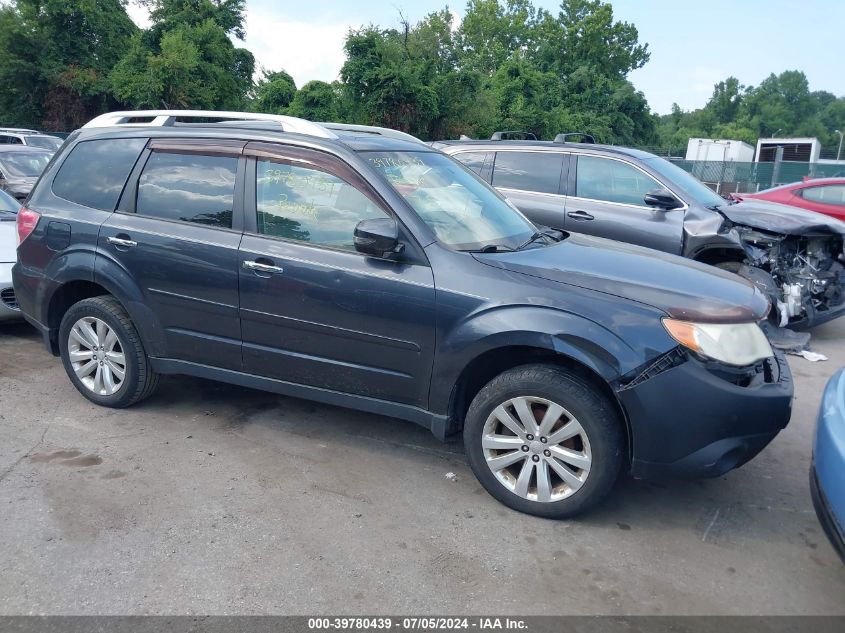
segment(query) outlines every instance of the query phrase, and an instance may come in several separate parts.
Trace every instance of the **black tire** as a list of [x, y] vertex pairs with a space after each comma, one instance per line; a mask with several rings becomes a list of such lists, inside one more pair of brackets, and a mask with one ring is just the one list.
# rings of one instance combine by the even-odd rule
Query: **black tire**
[[[470, 466], [479, 481], [493, 497], [513, 509], [533, 515], [549, 518], [563, 518], [575, 516], [596, 505], [606, 497], [614, 486], [625, 460], [625, 437], [622, 420], [611, 402], [590, 382], [567, 370], [551, 365], [524, 365], [504, 372], [487, 384], [473, 399], [466, 417], [463, 433], [465, 450]], [[555, 475], [561, 495], [569, 494], [558, 500], [539, 501], [521, 496], [511, 489], [496, 476], [488, 465], [482, 445], [485, 425], [496, 408], [512, 399], [521, 397], [541, 398], [562, 406], [581, 426], [586, 436], [592, 460], [589, 471], [580, 487], [568, 493], [562, 479]], [[536, 490], [535, 497], [539, 495], [539, 466], [532, 475]], [[534, 448], [527, 450], [519, 448], [533, 460]], [[535, 418], [541, 414], [531, 404]], [[564, 424], [567, 419], [564, 415], [559, 424]], [[511, 468], [521, 469], [521, 463]], [[544, 459], [542, 455], [537, 455], [538, 461]], [[553, 446], [548, 444], [537, 449]], [[545, 466], [551, 473], [550, 464]]]
[[[83, 396], [99, 405], [114, 408], [124, 408], [136, 403], [152, 394], [158, 385], [159, 375], [154, 372], [137, 331], [127, 313], [117, 300], [108, 295], [82, 300], [75, 304], [67, 311], [62, 320], [59, 331], [59, 348], [65, 370], [72, 383]], [[69, 355], [69, 337], [71, 329], [76, 322], [85, 317], [92, 317], [104, 321], [116, 334], [126, 361], [124, 378], [118, 390], [109, 396], [96, 393], [86, 386], [74, 371]]]

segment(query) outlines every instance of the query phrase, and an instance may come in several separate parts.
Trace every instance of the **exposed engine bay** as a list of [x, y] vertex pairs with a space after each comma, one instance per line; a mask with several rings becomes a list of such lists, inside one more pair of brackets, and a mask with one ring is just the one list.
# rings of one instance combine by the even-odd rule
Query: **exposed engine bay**
[[742, 226], [735, 226], [743, 244], [747, 257], [745, 264], [737, 272], [755, 283], [768, 294], [772, 302], [771, 322], [781, 327], [805, 327], [826, 320], [826, 316], [834, 316], [845, 303], [845, 269], [843, 253], [843, 238], [842, 234], [820, 233], [810, 233], [799, 235], [785, 235]]

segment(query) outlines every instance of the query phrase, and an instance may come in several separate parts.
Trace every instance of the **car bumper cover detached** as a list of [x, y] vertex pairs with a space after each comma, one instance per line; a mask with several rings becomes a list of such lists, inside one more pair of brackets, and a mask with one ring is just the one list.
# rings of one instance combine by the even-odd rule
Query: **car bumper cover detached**
[[676, 349], [619, 390], [618, 395], [630, 423], [632, 447], [631, 474], [640, 478], [679, 477], [717, 477], [747, 462], [765, 448], [790, 419], [793, 393], [792, 377], [784, 357], [779, 354], [752, 367], [737, 369], [695, 357]]

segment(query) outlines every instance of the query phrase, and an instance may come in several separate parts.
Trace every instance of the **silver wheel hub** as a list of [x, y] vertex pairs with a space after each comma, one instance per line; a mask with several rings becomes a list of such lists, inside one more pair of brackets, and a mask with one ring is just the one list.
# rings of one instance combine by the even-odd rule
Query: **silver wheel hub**
[[125, 379], [126, 369], [126, 359], [123, 346], [115, 331], [102, 320], [94, 317], [82, 317], [71, 327], [68, 337], [68, 355], [73, 371], [87, 389], [97, 394], [106, 396], [115, 394], [120, 390]]
[[592, 462], [590, 444], [585, 431], [575, 417], [559, 404], [543, 398], [522, 396], [504, 402], [492, 411], [485, 423], [482, 436], [482, 448], [487, 465], [500, 483], [513, 493], [525, 499], [544, 503], [559, 501], [570, 496], [579, 490], [588, 478]]

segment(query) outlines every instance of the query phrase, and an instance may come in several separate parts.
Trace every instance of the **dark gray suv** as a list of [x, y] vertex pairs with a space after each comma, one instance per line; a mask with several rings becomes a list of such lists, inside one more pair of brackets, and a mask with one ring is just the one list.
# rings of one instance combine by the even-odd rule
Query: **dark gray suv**
[[845, 314], [845, 272], [843, 250], [845, 223], [818, 213], [756, 200], [738, 202], [725, 200], [687, 172], [661, 157], [638, 150], [587, 143], [571, 143], [564, 133], [553, 142], [500, 140], [504, 134], [498, 132], [491, 141], [441, 141], [432, 145], [459, 160], [508, 197], [531, 221], [557, 229], [619, 240], [690, 258], [734, 272], [755, 283], [772, 301], [771, 320], [777, 325], [805, 329]]
[[440, 437], [462, 431], [468, 462], [484, 487], [500, 501], [518, 510], [552, 518], [576, 514], [605, 497], [622, 470], [643, 478], [672, 474], [717, 476], [750, 460], [789, 422], [793, 386], [787, 364], [773, 352], [758, 323], [770, 308], [762, 292], [734, 275], [664, 253], [600, 239], [543, 233], [482, 180], [444, 154], [386, 131], [333, 129], [298, 119], [239, 113], [158, 111], [105, 114], [69, 137], [16, 218], [20, 244], [13, 277], [21, 310], [63, 363], [72, 384], [88, 399], [103, 406], [126, 407], [152, 394], [161, 374], [188, 374], [405, 419], [427, 427]]

